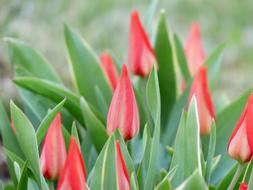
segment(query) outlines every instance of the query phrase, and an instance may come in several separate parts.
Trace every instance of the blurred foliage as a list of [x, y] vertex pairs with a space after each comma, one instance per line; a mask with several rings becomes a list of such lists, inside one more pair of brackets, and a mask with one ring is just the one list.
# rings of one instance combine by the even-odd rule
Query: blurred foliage
[[[98, 0], [39, 0], [35, 1], [31, 0], [0, 0], [0, 78], [1, 82], [0, 91], [0, 97], [6, 99], [15, 98], [15, 92], [14, 87], [10, 80], [10, 70], [7, 58], [7, 54], [3, 37], [9, 36], [19, 38], [25, 41], [43, 53], [62, 75], [66, 84], [71, 85], [69, 79], [68, 68], [61, 66], [68, 61], [66, 50], [63, 38], [63, 23], [66, 22], [81, 33], [91, 46], [99, 53], [105, 49], [112, 49], [123, 62], [127, 61], [128, 34], [129, 16], [131, 10], [138, 9], [144, 15], [151, 0], [123, 0], [119, 1], [113, 0], [106, 0], [102, 1]], [[183, 41], [188, 33], [190, 25], [193, 21], [199, 21], [202, 28], [202, 36], [204, 40], [204, 44], [207, 54], [222, 42], [226, 41], [228, 45], [225, 51], [225, 57], [222, 66], [218, 89], [227, 93], [231, 99], [240, 94], [241, 90], [250, 86], [252, 80], [253, 40], [252, 12], [253, 4], [252, 0], [236, 1], [202, 0], [160, 0], [158, 4], [159, 9], [164, 8], [169, 21], [169, 29], [170, 33], [177, 32]]]

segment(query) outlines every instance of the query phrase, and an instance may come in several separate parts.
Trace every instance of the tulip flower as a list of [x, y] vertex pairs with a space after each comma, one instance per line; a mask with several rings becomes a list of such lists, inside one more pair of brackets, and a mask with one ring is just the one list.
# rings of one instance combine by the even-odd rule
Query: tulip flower
[[118, 128], [120, 132], [126, 141], [127, 140], [132, 138], [138, 133], [139, 129], [139, 116], [138, 109], [134, 93], [126, 66], [124, 65], [123, 65], [119, 81], [116, 89], [114, 92], [111, 103], [109, 109], [107, 119], [107, 131], [108, 135], [110, 135]]
[[105, 75], [107, 78], [112, 89], [115, 90], [116, 88], [117, 83], [118, 79], [118, 76], [115, 65], [114, 64], [113, 60], [110, 54], [106, 52], [105, 52], [101, 54], [100, 57], [101, 66], [105, 74]]
[[117, 178], [118, 190], [130, 190], [130, 182], [128, 173], [126, 165], [124, 161], [120, 146], [120, 144], [117, 140], [115, 143], [116, 164]]
[[79, 148], [74, 137], [71, 137], [70, 142], [67, 159], [66, 160], [63, 171], [61, 172], [57, 188], [57, 190], [86, 190], [86, 171], [83, 159]]
[[253, 154], [253, 130], [252, 126], [253, 122], [253, 93], [251, 93], [245, 108], [239, 119], [239, 120], [236, 125], [229, 140], [228, 147], [228, 153], [230, 157], [236, 160], [241, 163], [243, 163], [247, 162], [252, 158]]
[[194, 95], [195, 95], [197, 103], [198, 112], [198, 116], [200, 127], [200, 133], [201, 135], [208, 134], [210, 133], [211, 129], [212, 120], [215, 119], [214, 107], [211, 98], [210, 93], [208, 87], [207, 71], [206, 67], [201, 67], [198, 72], [192, 84], [191, 88], [188, 103], [188, 107], [189, 105], [191, 100]]
[[197, 73], [202, 64], [204, 63], [205, 59], [205, 55], [204, 48], [203, 48], [201, 40], [200, 27], [198, 23], [193, 23], [191, 27], [191, 29], [190, 33], [186, 42], [185, 49], [185, 53], [188, 64], [189, 69], [191, 76], [195, 76]]
[[242, 182], [239, 187], [239, 190], [247, 190], [248, 188], [248, 184], [246, 182]]
[[157, 64], [155, 56], [154, 51], [151, 46], [151, 45], [142, 25], [137, 11], [133, 11], [131, 15], [130, 27], [129, 38], [129, 52], [128, 59], [129, 69], [136, 75], [143, 77], [147, 76], [151, 71], [152, 70], [152, 66], [153, 64]]
[[49, 179], [56, 179], [59, 175], [63, 169], [66, 157], [66, 149], [64, 140], [61, 129], [61, 115], [59, 112], [48, 129], [43, 143], [42, 150], [40, 157], [40, 163], [42, 170], [44, 176]]

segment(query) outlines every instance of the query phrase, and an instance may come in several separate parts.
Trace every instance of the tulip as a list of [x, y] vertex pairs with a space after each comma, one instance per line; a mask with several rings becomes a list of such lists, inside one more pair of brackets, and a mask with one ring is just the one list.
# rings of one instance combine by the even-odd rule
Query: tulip
[[118, 79], [118, 76], [115, 65], [114, 64], [113, 60], [110, 54], [106, 52], [105, 52], [100, 55], [100, 60], [102, 69], [104, 72], [106, 77], [109, 82], [110, 85], [113, 90], [117, 89], [116, 88], [117, 83]]
[[127, 140], [132, 138], [138, 133], [139, 129], [139, 116], [138, 109], [134, 93], [126, 66], [124, 65], [123, 65], [119, 81], [116, 89], [114, 92], [111, 103], [109, 109], [107, 119], [107, 131], [108, 135], [110, 135], [118, 128], [120, 132], [126, 141]]
[[82, 156], [79, 148], [74, 137], [71, 137], [70, 142], [67, 159], [66, 160], [63, 171], [61, 172], [57, 188], [57, 190], [86, 190], [86, 171]]
[[116, 141], [115, 144], [116, 164], [117, 178], [118, 190], [130, 190], [130, 182], [128, 173], [127, 168], [125, 164], [121, 150], [120, 145], [118, 141]]
[[212, 120], [215, 119], [214, 108], [208, 87], [207, 71], [206, 67], [201, 67], [198, 72], [192, 84], [192, 85], [188, 102], [188, 107], [189, 105], [191, 100], [194, 95], [195, 95], [197, 104], [198, 112], [198, 116], [200, 128], [200, 133], [201, 135], [208, 134], [210, 133], [211, 129]]
[[236, 125], [229, 140], [228, 147], [228, 153], [230, 157], [236, 160], [241, 163], [243, 163], [247, 162], [252, 158], [253, 152], [253, 130], [252, 126], [253, 122], [253, 93], [251, 93], [245, 108], [239, 119], [239, 120]]
[[247, 190], [248, 188], [248, 184], [246, 182], [242, 182], [239, 187], [239, 190]]
[[204, 63], [205, 59], [205, 55], [204, 48], [203, 48], [201, 40], [200, 27], [198, 23], [193, 23], [191, 27], [191, 30], [187, 40], [186, 41], [185, 49], [185, 53], [188, 64], [189, 69], [191, 76], [195, 76], [197, 73], [202, 64]]
[[131, 15], [130, 27], [129, 38], [129, 49], [128, 62], [130, 70], [136, 75], [143, 77], [147, 76], [151, 71], [152, 69], [153, 64], [157, 64], [155, 56], [154, 51], [151, 46], [151, 45], [142, 25], [137, 11], [133, 11]]
[[40, 158], [40, 163], [42, 170], [44, 176], [49, 179], [56, 179], [59, 175], [63, 169], [66, 157], [66, 149], [64, 140], [61, 129], [61, 115], [59, 112], [48, 129], [43, 143], [42, 150]]

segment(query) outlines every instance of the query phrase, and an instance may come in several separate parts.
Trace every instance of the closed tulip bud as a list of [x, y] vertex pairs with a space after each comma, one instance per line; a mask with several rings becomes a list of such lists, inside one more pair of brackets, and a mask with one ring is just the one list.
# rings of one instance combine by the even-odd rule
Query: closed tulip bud
[[116, 164], [117, 178], [118, 190], [130, 190], [130, 182], [128, 173], [126, 165], [124, 161], [120, 146], [119, 142], [117, 141], [115, 142]]
[[111, 103], [109, 109], [107, 119], [107, 131], [108, 135], [112, 134], [115, 130], [116, 129], [118, 128], [120, 132], [126, 141], [127, 140], [132, 138], [138, 133], [139, 129], [139, 116], [138, 109], [134, 93], [126, 66], [124, 65], [123, 65], [119, 81], [116, 89], [114, 92]]
[[118, 79], [118, 76], [115, 65], [114, 64], [113, 60], [110, 54], [105, 52], [101, 54], [100, 57], [101, 66], [105, 74], [106, 78], [107, 78], [112, 89], [115, 90], [116, 88], [117, 83]]
[[86, 190], [86, 171], [83, 159], [81, 153], [74, 137], [71, 137], [70, 142], [69, 150], [68, 151], [68, 155], [65, 163], [64, 168], [60, 175], [59, 181], [57, 186], [57, 190]]
[[239, 119], [239, 120], [236, 125], [229, 140], [228, 147], [228, 153], [230, 157], [236, 160], [241, 163], [243, 163], [247, 162], [252, 158], [253, 152], [253, 126], [252, 128], [253, 120], [253, 93], [251, 93], [245, 108]]
[[239, 190], [248, 190], [248, 184], [246, 182], [242, 182], [239, 187]]
[[191, 27], [191, 29], [190, 33], [186, 42], [185, 49], [186, 58], [187, 60], [189, 69], [191, 76], [195, 76], [197, 73], [202, 64], [204, 63], [205, 59], [205, 55], [204, 48], [203, 48], [201, 40], [200, 27], [198, 23], [193, 23]]
[[62, 134], [61, 125], [61, 115], [59, 112], [48, 129], [43, 143], [42, 150], [40, 157], [40, 163], [42, 170], [44, 176], [49, 179], [56, 179], [59, 175], [63, 168], [65, 162], [66, 156], [66, 149], [64, 139]]
[[189, 97], [188, 104], [189, 105], [192, 98], [195, 94], [196, 99], [198, 112], [198, 116], [200, 127], [200, 134], [202, 135], [209, 134], [211, 130], [211, 128], [212, 120], [215, 119], [214, 107], [211, 98], [210, 93], [208, 88], [208, 84], [207, 71], [206, 67], [201, 67], [198, 72], [192, 84]]
[[151, 45], [142, 25], [137, 11], [133, 11], [131, 15], [130, 27], [129, 38], [129, 49], [128, 62], [130, 70], [136, 75], [143, 77], [147, 76], [151, 71], [152, 70], [152, 66], [153, 64], [157, 64], [155, 56], [154, 51], [151, 46]]

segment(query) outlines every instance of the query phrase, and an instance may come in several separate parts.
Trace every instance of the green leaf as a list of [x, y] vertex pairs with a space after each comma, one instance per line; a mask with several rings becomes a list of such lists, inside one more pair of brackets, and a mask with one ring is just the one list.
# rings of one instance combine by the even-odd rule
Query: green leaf
[[80, 142], [77, 129], [75, 120], [72, 125], [71, 134], [71, 136], [75, 138], [77, 143], [80, 149], [81, 145], [80, 147]]
[[217, 133], [216, 141], [218, 142], [216, 146], [215, 155], [221, 155], [221, 159], [216, 169], [213, 173], [211, 177], [211, 183], [214, 184], [218, 183], [228, 172], [235, 164], [235, 161], [230, 158], [227, 153], [227, 146], [229, 139], [229, 138], [232, 133], [233, 129], [241, 114], [246, 104], [248, 97], [250, 93], [250, 89], [242, 95], [232, 103], [224, 109], [217, 114], [216, 120], [216, 124], [217, 128], [216, 129]]
[[28, 162], [26, 161], [23, 166], [21, 175], [18, 185], [17, 190], [22, 190], [27, 189], [28, 177], [27, 170]]
[[98, 86], [104, 94], [104, 95], [108, 104], [109, 103], [112, 95], [112, 92], [110, 87], [99, 64], [99, 61], [95, 54], [84, 40], [75, 33], [65, 24], [64, 29], [65, 35], [65, 39], [69, 54], [71, 61], [71, 66], [73, 71], [75, 83], [79, 91], [85, 98], [89, 102], [94, 106], [98, 107], [99, 105], [97, 102], [95, 92], [95, 86]]
[[20, 145], [21, 149], [25, 155], [28, 161], [28, 162], [32, 169], [34, 173], [36, 180], [41, 188], [44, 189], [48, 189], [47, 185], [41, 172], [39, 161], [39, 155], [36, 136], [33, 126], [21, 110], [11, 101], [10, 105], [11, 115], [16, 130], [16, 134], [18, 142]]
[[175, 167], [171, 169], [163, 179], [156, 187], [155, 190], [168, 190], [172, 189], [171, 181], [175, 174], [177, 167]]
[[150, 2], [147, 10], [145, 14], [145, 15], [143, 22], [143, 26], [144, 25], [147, 32], [150, 33], [152, 32], [152, 21], [154, 18], [155, 12], [157, 8], [158, 2], [158, 0], [150, 0]]
[[208, 188], [203, 178], [199, 172], [197, 171], [195, 171], [188, 179], [177, 188], [175, 189], [178, 190], [208, 190]]
[[36, 136], [38, 145], [40, 145], [50, 125], [53, 121], [57, 114], [62, 108], [65, 102], [66, 102], [66, 98], [65, 98], [51, 110], [49, 112], [42, 121], [38, 128], [36, 132]]
[[102, 92], [97, 85], [95, 88], [95, 90], [97, 101], [99, 105], [99, 109], [102, 114], [103, 114], [104, 118], [108, 117], [107, 116], [107, 114], [109, 107], [109, 105], [108, 105], [104, 96]]
[[165, 14], [166, 13], [162, 12], [161, 13], [157, 30], [156, 34], [155, 47], [155, 52], [157, 61], [159, 66], [158, 75], [160, 91], [161, 101], [161, 122], [162, 130], [166, 126], [169, 116], [169, 115], [176, 100], [177, 89], [176, 84], [176, 79], [174, 67], [173, 62], [172, 49], [166, 24], [166, 19]]
[[252, 168], [251, 172], [248, 184], [248, 189], [253, 189], [253, 170]]
[[81, 107], [84, 120], [88, 132], [91, 137], [91, 139], [95, 146], [98, 153], [100, 152], [106, 141], [107, 137], [107, 135], [104, 124], [100, 121], [92, 111], [89, 106], [86, 100], [82, 97], [80, 100], [80, 105]]
[[220, 69], [222, 57], [223, 55], [223, 51], [225, 47], [226, 44], [224, 43], [222, 43], [212, 52], [205, 62], [206, 67], [207, 65], [208, 71], [208, 75], [209, 81], [213, 82], [216, 78], [217, 80], [217, 76]]
[[208, 185], [209, 183], [211, 174], [212, 162], [214, 156], [216, 143], [216, 126], [213, 120], [211, 127], [211, 133], [209, 139], [209, 144], [207, 157], [206, 168], [205, 179], [207, 183]]
[[159, 153], [159, 149], [160, 131], [160, 116], [161, 110], [160, 95], [158, 79], [157, 73], [155, 65], [154, 65], [152, 70], [149, 76], [146, 89], [147, 101], [152, 117], [154, 121], [154, 131], [151, 146], [149, 162], [147, 172], [147, 176], [145, 180], [144, 190], [151, 190], [154, 188], [155, 182], [155, 177], [157, 173], [157, 161]]
[[31, 74], [35, 77], [46, 79], [56, 82], [60, 82], [60, 79], [52, 67], [43, 56], [23, 42], [19, 40], [11, 38], [6, 38], [11, 56], [12, 61], [15, 65], [20, 66], [21, 66]]
[[6, 148], [4, 148], [4, 151], [6, 155], [10, 158], [11, 162], [12, 162], [15, 163], [13, 162], [19, 163], [17, 164], [21, 167], [23, 167], [24, 164], [24, 160], [11, 151]]
[[[129, 174], [133, 174], [134, 172], [134, 166], [125, 144], [124, 141], [120, 135], [118, 131], [116, 131], [107, 141], [105, 145], [99, 155], [95, 165], [92, 180], [91, 182], [90, 189], [95, 189], [106, 190], [113, 189], [117, 190], [118, 189], [117, 184], [116, 170], [115, 163], [116, 165], [115, 150], [115, 140], [119, 140], [123, 157]], [[132, 177], [134, 178], [136, 182], [136, 176]]]
[[83, 121], [81, 111], [79, 104], [79, 96], [75, 94], [74, 94], [63, 86], [49, 81], [30, 77], [19, 77], [13, 80], [18, 85], [24, 88], [41, 95], [46, 97], [58, 103], [59, 102], [66, 97], [67, 99], [64, 105], [65, 108], [83, 125]]
[[179, 65], [180, 69], [185, 81], [189, 81], [191, 78], [191, 77], [188, 66], [184, 51], [181, 43], [178, 36], [175, 33], [174, 35], [174, 41], [177, 60]]
[[171, 163], [170, 168], [177, 167], [177, 171], [172, 181], [173, 187], [175, 187], [182, 183], [185, 180], [197, 169], [200, 174], [202, 174], [201, 161], [201, 157], [200, 159], [201, 153], [200, 144], [199, 127], [197, 111], [197, 106], [195, 96], [194, 96], [190, 104], [189, 109], [187, 114], [183, 111], [178, 131], [176, 136], [175, 143], [175, 149]]

